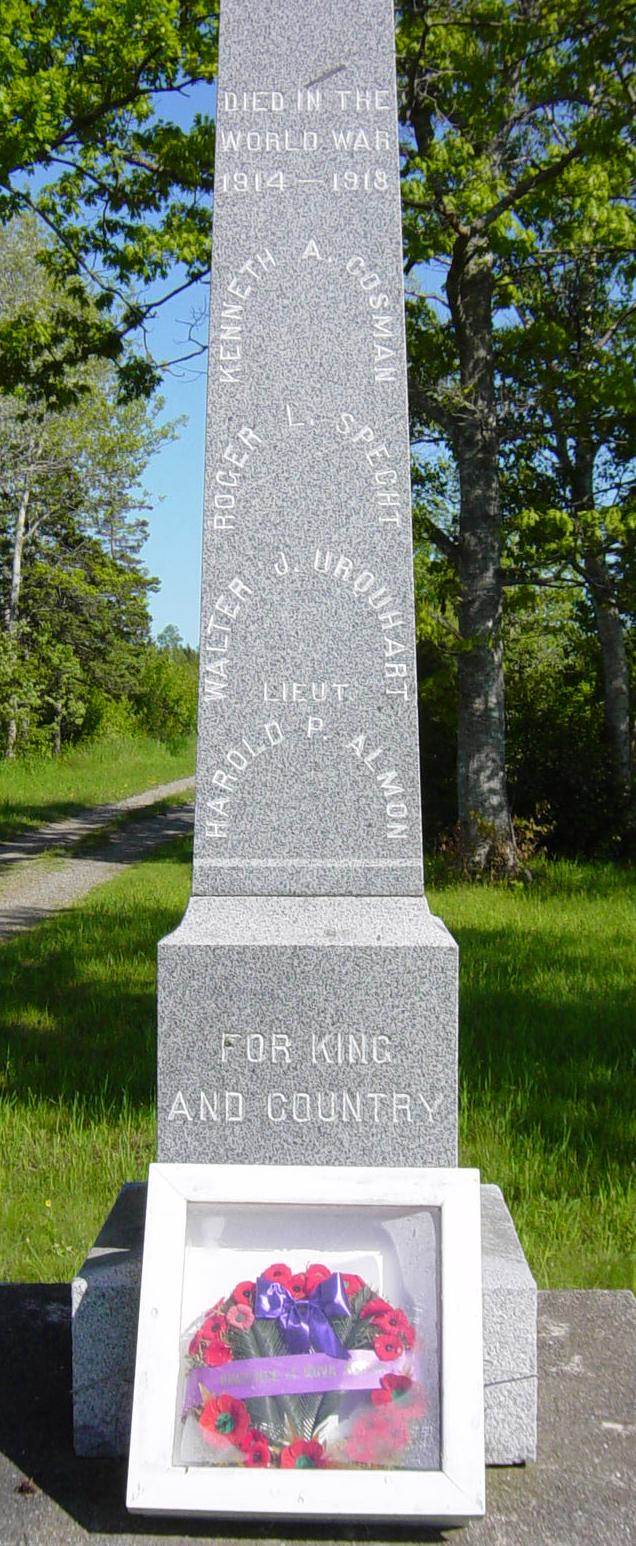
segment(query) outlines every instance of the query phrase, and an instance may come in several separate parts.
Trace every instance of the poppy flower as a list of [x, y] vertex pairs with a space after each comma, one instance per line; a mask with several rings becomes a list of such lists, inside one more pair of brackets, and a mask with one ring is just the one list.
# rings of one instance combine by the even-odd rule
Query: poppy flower
[[267, 1282], [277, 1282], [287, 1286], [292, 1275], [291, 1270], [285, 1263], [274, 1263], [267, 1268], [261, 1275]]
[[327, 1280], [331, 1275], [330, 1269], [322, 1264], [319, 1263], [309, 1264], [305, 1275], [307, 1295], [310, 1295], [320, 1283]]
[[214, 1367], [222, 1365], [232, 1360], [232, 1352], [228, 1345], [219, 1337], [215, 1337], [209, 1341], [203, 1350], [203, 1360], [206, 1365]]
[[357, 1463], [368, 1464], [381, 1463], [390, 1455], [406, 1447], [409, 1440], [409, 1430], [407, 1425], [399, 1416], [384, 1408], [363, 1417], [356, 1423], [345, 1443], [345, 1451], [349, 1459]]
[[245, 1332], [249, 1331], [254, 1322], [254, 1314], [248, 1304], [237, 1304], [230, 1307], [227, 1313], [227, 1322], [235, 1329], [239, 1331]]
[[249, 1446], [240, 1445], [244, 1449], [245, 1457], [245, 1466], [255, 1468], [263, 1468], [269, 1466], [270, 1460], [270, 1451], [268, 1442], [265, 1435], [260, 1434], [252, 1442]]
[[346, 1291], [348, 1295], [354, 1295], [360, 1292], [365, 1286], [364, 1281], [358, 1275], [343, 1273], [342, 1278]]
[[374, 1339], [373, 1347], [376, 1354], [382, 1361], [391, 1361], [402, 1355], [404, 1351], [404, 1344], [398, 1337], [391, 1333], [385, 1333], [378, 1336]]
[[285, 1286], [294, 1299], [299, 1300], [306, 1298], [307, 1294], [306, 1281], [306, 1276], [303, 1272], [291, 1276], [284, 1286]]
[[374, 1404], [379, 1406], [402, 1401], [412, 1392], [413, 1382], [407, 1375], [388, 1374], [381, 1377], [380, 1387], [372, 1391], [371, 1399]]
[[206, 1441], [212, 1444], [223, 1446], [230, 1444], [239, 1446], [242, 1438], [249, 1426], [249, 1416], [247, 1408], [243, 1402], [227, 1394], [223, 1394], [218, 1397], [212, 1396], [204, 1406], [199, 1419], [199, 1423]]
[[361, 1318], [365, 1319], [391, 1311], [393, 1307], [381, 1298], [377, 1297], [369, 1300], [361, 1309], [359, 1313]]
[[194, 1356], [198, 1355], [202, 1350], [203, 1338], [199, 1329], [194, 1335], [189, 1343], [188, 1350], [189, 1355]]
[[308, 1441], [300, 1439], [294, 1441], [282, 1450], [280, 1458], [280, 1468], [319, 1468], [325, 1465], [323, 1446], [316, 1440]]
[[407, 1347], [411, 1348], [415, 1340], [415, 1330], [402, 1310], [390, 1310], [373, 1317], [373, 1323], [380, 1331], [397, 1335]]
[[210, 1312], [200, 1328], [200, 1334], [202, 1338], [206, 1340], [222, 1333], [225, 1328], [225, 1315], [217, 1312]]
[[266, 1437], [257, 1427], [249, 1427], [242, 1436], [239, 1446], [242, 1450], [246, 1451], [255, 1443]]
[[254, 1298], [255, 1286], [254, 1282], [245, 1280], [236, 1285], [231, 1296], [235, 1304], [246, 1304], [251, 1307], [254, 1302]]

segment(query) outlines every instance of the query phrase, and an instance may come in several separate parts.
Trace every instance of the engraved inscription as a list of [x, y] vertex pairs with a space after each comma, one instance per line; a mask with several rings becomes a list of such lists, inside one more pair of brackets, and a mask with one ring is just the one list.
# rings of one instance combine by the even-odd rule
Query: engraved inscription
[[247, 1097], [242, 1092], [223, 1089], [201, 1089], [188, 1097], [181, 1089], [176, 1092], [168, 1113], [168, 1121], [227, 1123], [242, 1122], [247, 1118], [264, 1120], [275, 1125], [290, 1122], [302, 1125], [311, 1123], [328, 1124], [337, 1122], [361, 1126], [390, 1124], [395, 1126], [421, 1124], [433, 1127], [443, 1104], [442, 1095], [430, 1096], [418, 1090], [402, 1091], [345, 1090], [297, 1091], [267, 1090], [250, 1097], [254, 1109], [250, 1110]]
[[346, 702], [351, 686], [348, 682], [330, 682], [320, 681], [300, 682], [283, 680], [277, 683], [263, 682], [263, 701], [267, 703], [283, 703], [298, 704], [334, 702], [341, 703]]
[[206, 838], [222, 840], [228, 837], [227, 813], [242, 777], [253, 765], [258, 758], [284, 741], [283, 732], [276, 720], [270, 720], [263, 725], [254, 738], [255, 745], [246, 737], [242, 737], [239, 743], [226, 752], [224, 762], [231, 771], [227, 771], [225, 767], [216, 769], [210, 781], [219, 794], [206, 800], [206, 817], [205, 830]]
[[384, 661], [385, 691], [387, 695], [408, 698], [408, 685], [407, 666], [405, 662], [395, 660], [394, 656], [406, 654], [406, 646], [395, 632], [406, 627], [403, 615], [395, 609], [395, 601], [385, 585], [379, 584], [374, 574], [368, 570], [357, 571], [352, 560], [342, 553], [337, 556], [329, 549], [323, 550], [317, 548], [314, 557], [314, 568], [317, 573], [330, 577], [334, 581], [350, 588], [352, 594], [357, 597], [365, 597], [368, 605], [378, 613], [378, 620], [384, 635]]
[[238, 432], [235, 440], [231, 440], [225, 447], [213, 477], [214, 485], [212, 526], [214, 530], [235, 530], [236, 494], [240, 481], [240, 475], [254, 450], [263, 444], [263, 439], [245, 424]]
[[226, 697], [227, 683], [227, 658], [232, 625], [239, 616], [242, 604], [253, 597], [254, 591], [238, 577], [234, 577], [227, 586], [228, 594], [223, 593], [214, 604], [206, 625], [204, 645], [204, 662], [203, 691], [205, 700], [219, 701]]
[[364, 765], [372, 771], [386, 801], [387, 837], [391, 839], [398, 839], [408, 835], [408, 809], [404, 796], [404, 788], [395, 769], [387, 769], [382, 766], [377, 771], [376, 764], [387, 757], [383, 747], [367, 750], [367, 737], [363, 732], [348, 742], [347, 746]]
[[400, 506], [401, 502], [397, 487], [399, 480], [397, 470], [391, 465], [392, 459], [389, 449], [370, 426], [356, 422], [355, 416], [349, 412], [342, 412], [336, 422], [336, 434], [350, 438], [351, 445], [362, 445], [365, 459], [372, 470], [376, 491], [376, 500], [379, 507], [379, 524], [401, 524]]
[[346, 262], [346, 271], [357, 283], [367, 298], [370, 311], [371, 335], [374, 376], [376, 384], [396, 381], [397, 355], [396, 317], [387, 311], [391, 304], [389, 296], [386, 292], [378, 289], [382, 282], [378, 273], [368, 268], [365, 258], [355, 255]]
[[222, 304], [217, 344], [219, 363], [219, 380], [236, 383], [240, 379], [242, 359], [243, 327], [245, 318], [245, 303], [269, 273], [270, 269], [276, 267], [275, 258], [267, 246], [263, 251], [252, 254], [236, 271], [226, 284]]

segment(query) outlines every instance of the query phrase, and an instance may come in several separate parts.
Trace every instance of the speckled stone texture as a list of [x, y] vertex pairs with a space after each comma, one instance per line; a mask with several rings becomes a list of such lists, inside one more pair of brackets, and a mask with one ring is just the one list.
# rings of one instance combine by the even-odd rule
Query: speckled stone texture
[[161, 1161], [245, 1163], [451, 1165], [457, 1162], [457, 949], [444, 925], [430, 914], [423, 898], [258, 898], [193, 898], [180, 928], [161, 942], [159, 953], [158, 1157]]
[[[123, 1455], [128, 1452], [141, 1269], [146, 1186], [125, 1185], [94, 1246], [72, 1286], [73, 1343], [74, 1445], [77, 1454], [89, 1456]], [[482, 1193], [485, 1419], [486, 1464], [506, 1465], [536, 1458], [536, 1290], [499, 1188], [484, 1185]]]
[[422, 874], [401, 223], [392, 5], [389, 0], [254, 1], [248, 6], [225, 0], [221, 12], [201, 626], [201, 672], [194, 879], [195, 894], [422, 894]]

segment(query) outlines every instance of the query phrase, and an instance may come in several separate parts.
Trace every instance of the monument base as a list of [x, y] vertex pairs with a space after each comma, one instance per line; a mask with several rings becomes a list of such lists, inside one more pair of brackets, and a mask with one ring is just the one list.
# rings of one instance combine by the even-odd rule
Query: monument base
[[[73, 1397], [75, 1451], [79, 1456], [126, 1456], [129, 1443], [146, 1195], [146, 1184], [131, 1183], [124, 1186], [95, 1243], [72, 1286]], [[481, 1188], [482, 1201], [485, 1439], [487, 1465], [515, 1465], [536, 1458], [537, 1365], [536, 1360], [536, 1287], [499, 1187], [487, 1185]]]
[[158, 944], [158, 1162], [450, 1166], [457, 1165], [457, 945], [440, 919], [431, 915], [424, 896], [193, 897], [178, 928]]

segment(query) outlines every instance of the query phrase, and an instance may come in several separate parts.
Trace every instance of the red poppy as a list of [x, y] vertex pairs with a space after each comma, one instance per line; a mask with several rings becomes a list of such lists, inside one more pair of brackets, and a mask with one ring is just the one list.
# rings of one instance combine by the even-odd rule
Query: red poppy
[[246, 1452], [254, 1443], [258, 1442], [266, 1436], [257, 1427], [249, 1427], [242, 1436], [239, 1447]]
[[216, 1312], [212, 1312], [207, 1316], [200, 1329], [200, 1334], [203, 1339], [208, 1339], [220, 1334], [224, 1331], [226, 1322], [225, 1315]]
[[393, 1309], [387, 1302], [378, 1297], [369, 1300], [361, 1309], [359, 1313], [361, 1318], [370, 1318], [385, 1312], [389, 1312]]
[[404, 1351], [404, 1343], [392, 1333], [390, 1334], [382, 1334], [376, 1337], [373, 1344], [374, 1350], [377, 1356], [384, 1361], [391, 1361], [402, 1355]]
[[245, 1280], [236, 1285], [233, 1291], [232, 1298], [236, 1304], [246, 1304], [251, 1307], [253, 1307], [255, 1286], [254, 1282]]
[[189, 1344], [188, 1348], [188, 1352], [191, 1356], [195, 1356], [201, 1352], [203, 1338], [199, 1329], [194, 1335]]
[[263, 1468], [269, 1466], [270, 1460], [270, 1451], [267, 1439], [264, 1435], [260, 1435], [248, 1446], [240, 1445], [244, 1449], [245, 1457], [245, 1466], [255, 1468]]
[[290, 1277], [285, 1286], [294, 1299], [299, 1300], [306, 1298], [307, 1294], [306, 1281], [306, 1275], [303, 1273], [297, 1273]]
[[232, 1360], [232, 1352], [228, 1345], [219, 1337], [215, 1337], [207, 1343], [203, 1350], [203, 1360], [206, 1365], [211, 1366], [220, 1366]]
[[252, 1310], [248, 1304], [239, 1304], [230, 1306], [227, 1316], [228, 1324], [238, 1331], [246, 1332], [250, 1330], [254, 1322], [254, 1315]]
[[410, 1348], [415, 1344], [415, 1330], [402, 1310], [390, 1310], [373, 1317], [373, 1323], [380, 1331], [395, 1334]]
[[261, 1275], [267, 1282], [278, 1282], [287, 1285], [292, 1275], [291, 1270], [285, 1263], [274, 1263], [267, 1268]]
[[294, 1441], [282, 1450], [280, 1458], [280, 1468], [322, 1468], [325, 1464], [323, 1446], [316, 1440], [307, 1441], [299, 1439]]
[[322, 1264], [316, 1263], [309, 1265], [305, 1275], [307, 1296], [313, 1292], [320, 1282], [326, 1281], [331, 1275], [330, 1269]]
[[382, 1463], [389, 1455], [406, 1447], [409, 1439], [409, 1429], [400, 1416], [386, 1409], [377, 1410], [361, 1418], [354, 1427], [345, 1443], [345, 1451], [349, 1459], [355, 1462], [365, 1464]]
[[212, 1396], [206, 1403], [198, 1420], [206, 1442], [223, 1446], [230, 1444], [240, 1446], [243, 1437], [249, 1426], [249, 1416], [247, 1408], [243, 1402], [227, 1394], [223, 1394], [218, 1397]]
[[374, 1404], [379, 1406], [395, 1402], [401, 1402], [412, 1391], [413, 1381], [407, 1376], [390, 1373], [381, 1377], [380, 1387], [372, 1391], [371, 1399]]
[[364, 1281], [358, 1275], [343, 1273], [342, 1278], [346, 1291], [348, 1295], [354, 1295], [360, 1292], [365, 1286]]

